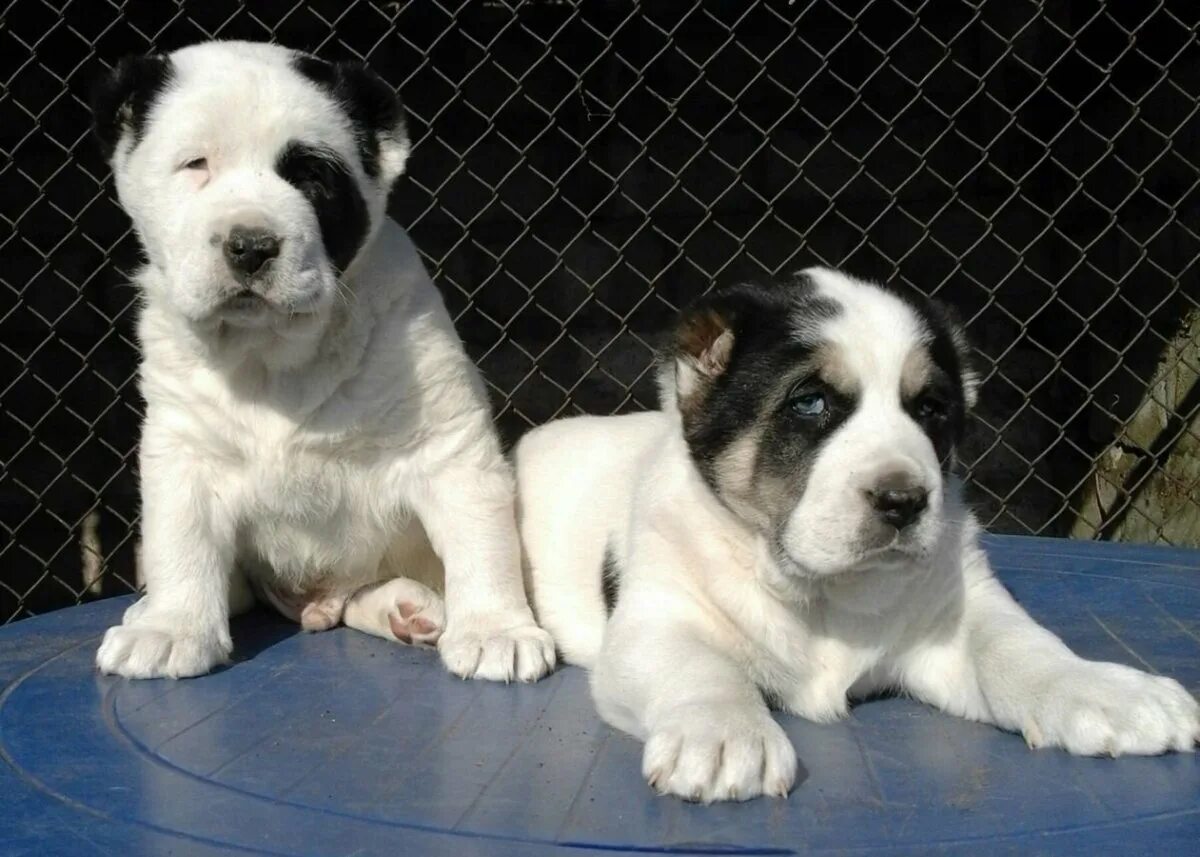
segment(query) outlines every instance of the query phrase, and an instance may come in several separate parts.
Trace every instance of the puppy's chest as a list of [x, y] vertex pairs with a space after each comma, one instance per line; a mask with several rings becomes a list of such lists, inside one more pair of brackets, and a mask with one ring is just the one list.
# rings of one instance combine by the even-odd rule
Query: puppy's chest
[[880, 662], [880, 652], [869, 636], [841, 626], [841, 622], [810, 605], [803, 608], [790, 608], [779, 605], [778, 611], [759, 626], [750, 657], [751, 667], [756, 683], [784, 708], [805, 717], [820, 721], [835, 719], [843, 714], [853, 687]]
[[235, 477], [240, 551], [262, 559], [282, 577], [303, 578], [351, 566], [360, 567], [373, 565], [406, 517], [400, 494], [400, 480], [387, 479], [387, 463], [379, 456], [362, 449], [322, 448], [294, 440], [281, 440], [249, 451]]
[[376, 498], [371, 489], [377, 473], [389, 458], [364, 435], [349, 430], [340, 435], [313, 432], [263, 403], [238, 407], [227, 400], [218, 417], [211, 407], [202, 420], [204, 445], [209, 447], [214, 468], [233, 486], [240, 515], [268, 515], [306, 526], [349, 513], [365, 511], [359, 507]]
[[334, 523], [341, 517], [352, 517], [366, 501], [366, 489], [360, 483], [369, 477], [369, 471], [332, 457], [294, 449], [280, 449], [275, 451], [264, 451], [254, 457], [246, 459], [242, 487], [245, 516], [253, 518], [275, 518], [300, 526], [320, 525], [324, 522]]

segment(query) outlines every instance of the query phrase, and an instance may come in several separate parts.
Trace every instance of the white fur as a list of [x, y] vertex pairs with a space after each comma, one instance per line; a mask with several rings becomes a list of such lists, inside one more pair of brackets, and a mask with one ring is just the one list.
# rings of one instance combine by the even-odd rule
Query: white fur
[[[272, 159], [289, 138], [317, 139], [358, 165], [347, 119], [327, 97], [288, 67], [290, 52], [274, 46], [212, 43], [178, 52], [172, 93], [152, 112], [145, 136], [135, 149], [125, 139], [113, 160], [120, 194], [147, 248], [148, 264], [137, 277], [144, 299], [139, 331], [144, 356], [140, 385], [148, 406], [141, 445], [143, 564], [147, 593], [107, 635], [96, 657], [100, 670], [132, 677], [189, 676], [205, 673], [231, 656], [229, 615], [251, 603], [246, 582], [311, 628], [326, 627], [341, 618], [356, 628], [395, 638], [388, 614], [442, 624], [441, 591], [446, 598], [439, 650], [449, 670], [464, 677], [534, 680], [554, 666], [552, 639], [535, 625], [521, 585], [511, 470], [501, 454], [481, 380], [465, 353], [443, 304], [407, 235], [383, 214], [388, 190], [408, 148], [403, 138], [382, 144], [383, 176], [373, 183], [355, 167], [371, 216], [372, 234], [340, 281], [325, 260], [312, 207], [273, 172]], [[232, 323], [212, 311], [229, 278], [207, 238], [221, 224], [252, 210], [283, 232], [294, 256], [278, 260], [279, 289], [294, 289], [296, 309]], [[210, 174], [202, 187], [177, 171], [177, 162], [206, 155]], [[308, 604], [289, 604], [275, 592], [296, 593]]]
[[782, 546], [789, 559], [801, 567], [806, 575], [835, 574], [879, 556], [897, 544], [877, 542], [867, 520], [874, 512], [862, 497], [883, 473], [902, 472], [929, 490], [929, 509], [917, 524], [898, 535], [905, 549], [904, 565], [933, 551], [941, 530], [943, 495], [939, 463], [928, 437], [901, 407], [900, 382], [905, 357], [926, 338], [915, 316], [898, 297], [874, 288], [866, 288], [830, 270], [814, 269], [807, 272], [823, 294], [843, 306], [841, 314], [815, 331], [802, 332], [801, 338], [817, 338], [835, 351], [844, 371], [861, 381], [862, 399], [850, 420], [829, 440], [810, 473], [806, 490], [782, 534]]
[[[823, 291], [846, 310], [820, 334], [847, 346], [852, 371], [864, 388], [862, 412], [842, 426], [821, 455], [784, 533], [784, 555], [714, 497], [687, 453], [669, 375], [662, 412], [608, 418], [578, 417], [553, 423], [527, 434], [517, 449], [520, 522], [535, 613], [557, 639], [566, 660], [592, 668], [594, 700], [607, 722], [645, 741], [643, 774], [656, 789], [703, 802], [787, 793], [797, 768], [794, 752], [763, 701], [765, 689], [793, 714], [825, 722], [847, 715], [849, 699], [887, 688], [899, 689], [953, 714], [1021, 732], [1031, 747], [1058, 746], [1077, 754], [1148, 754], [1191, 749], [1200, 732], [1200, 707], [1177, 682], [1120, 665], [1082, 660], [1026, 614], [997, 582], [978, 543], [978, 525], [961, 503], [957, 484], [944, 483], [928, 442], [902, 410], [896, 390], [900, 362], [920, 335], [912, 314], [890, 295], [830, 271], [811, 271]], [[926, 516], [913, 535], [885, 552], [861, 546], [863, 476], [899, 464], [919, 475], [933, 495]], [[613, 546], [622, 574], [618, 605], [607, 624], [598, 577], [604, 541]]]

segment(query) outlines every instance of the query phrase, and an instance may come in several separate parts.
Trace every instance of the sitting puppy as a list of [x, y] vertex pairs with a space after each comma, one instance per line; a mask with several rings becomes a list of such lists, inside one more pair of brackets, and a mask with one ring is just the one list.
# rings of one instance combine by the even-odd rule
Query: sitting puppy
[[1020, 731], [1031, 747], [1058, 746], [1078, 754], [1147, 754], [1191, 749], [1200, 729], [1198, 704], [1177, 682], [1116, 664], [1084, 661], [1027, 616], [992, 576], [972, 518], [949, 471], [975, 387], [962, 334], [941, 309], [828, 270], [812, 269], [785, 286], [738, 286], [711, 294], [683, 314], [660, 377], [663, 412], [561, 420], [527, 434], [517, 449], [519, 515], [535, 612], [558, 641], [565, 660], [593, 668], [592, 686], [599, 712], [609, 723], [644, 740], [643, 774], [657, 790], [704, 802], [786, 794], [795, 779], [796, 761], [790, 742], [768, 712], [767, 699], [800, 716], [823, 722], [846, 716], [848, 699], [897, 688], [953, 714]]
[[502, 455], [483, 386], [407, 234], [385, 215], [389, 191], [404, 168], [410, 145], [395, 92], [358, 64], [331, 64], [275, 45], [213, 41], [163, 56], [125, 59], [103, 80], [95, 99], [96, 130], [114, 170], [119, 197], [144, 245], [146, 264], [136, 277], [140, 292], [141, 389], [147, 405], [141, 444], [142, 564], [147, 593], [104, 638], [96, 659], [101, 671], [132, 677], [195, 676], [230, 657], [229, 615], [249, 606], [255, 593], [310, 630], [345, 624], [390, 639], [437, 644], [446, 667], [461, 677], [536, 680], [554, 665], [553, 640], [535, 625], [521, 582], [511, 471]]

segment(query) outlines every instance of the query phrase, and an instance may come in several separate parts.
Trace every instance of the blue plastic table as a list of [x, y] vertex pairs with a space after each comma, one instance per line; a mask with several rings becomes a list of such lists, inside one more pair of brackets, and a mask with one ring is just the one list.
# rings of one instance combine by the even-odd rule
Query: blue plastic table
[[[124, 597], [57, 612], [0, 630], [0, 854], [100, 854], [515, 855], [639, 852], [745, 854], [876, 851], [894, 853], [1200, 854], [1200, 758], [1192, 754], [1111, 760], [1073, 758], [1056, 750], [1030, 752], [1018, 736], [953, 718], [901, 698], [864, 702], [843, 724], [819, 725], [784, 716], [805, 771], [790, 799], [704, 807], [653, 796], [640, 777], [640, 744], [604, 726], [593, 711], [583, 671], [568, 667], [532, 686], [462, 682], [443, 672], [433, 652], [395, 645], [344, 629], [310, 636], [265, 611], [235, 621], [236, 664], [199, 680], [134, 682], [99, 676], [91, 668], [98, 637], [129, 603]], [[1200, 686], [1200, 552], [992, 537], [988, 546], [1003, 579], [1031, 612], [1086, 656], [1130, 663], [1174, 676], [1195, 692]]]

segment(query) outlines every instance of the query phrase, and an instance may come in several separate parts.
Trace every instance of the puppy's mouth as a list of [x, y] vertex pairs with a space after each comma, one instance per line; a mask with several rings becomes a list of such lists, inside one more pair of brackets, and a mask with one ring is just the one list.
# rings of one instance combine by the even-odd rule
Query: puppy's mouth
[[926, 546], [920, 542], [897, 534], [885, 543], [873, 545], [860, 545], [836, 567], [817, 571], [802, 559], [792, 556], [782, 544], [776, 544], [774, 551], [776, 561], [795, 576], [828, 582], [856, 580], [863, 576], [880, 572], [891, 574], [918, 569], [929, 552]]
[[907, 565], [924, 557], [928, 551], [927, 546], [916, 532], [906, 530], [891, 533], [886, 537], [878, 540], [868, 539], [860, 544], [857, 553], [856, 565], [874, 568]]
[[258, 325], [270, 318], [272, 324], [283, 323], [308, 317], [318, 310], [317, 301], [310, 299], [291, 304], [281, 304], [248, 289], [244, 289], [223, 300], [217, 307], [213, 315], [215, 320], [226, 323]]
[[272, 307], [266, 299], [247, 289], [232, 296], [222, 303], [219, 308], [220, 312], [237, 314], [260, 313]]
[[906, 567], [923, 556], [924, 552], [921, 545], [917, 544], [892, 542], [894, 543], [865, 552], [859, 562], [872, 568], [889, 568], [897, 566]]

